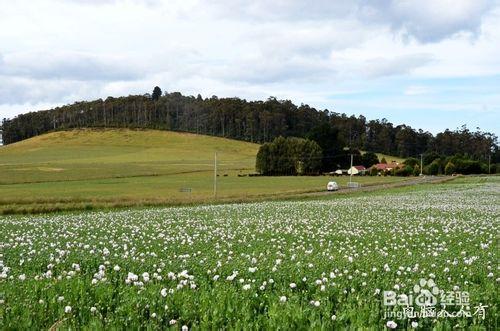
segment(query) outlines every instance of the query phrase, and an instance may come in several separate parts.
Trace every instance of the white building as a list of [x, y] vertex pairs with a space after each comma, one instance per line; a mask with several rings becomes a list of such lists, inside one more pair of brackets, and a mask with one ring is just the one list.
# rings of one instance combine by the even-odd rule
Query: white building
[[354, 166], [349, 169], [348, 172], [349, 175], [364, 175], [366, 172], [366, 168], [364, 166], [360, 165], [358, 166]]

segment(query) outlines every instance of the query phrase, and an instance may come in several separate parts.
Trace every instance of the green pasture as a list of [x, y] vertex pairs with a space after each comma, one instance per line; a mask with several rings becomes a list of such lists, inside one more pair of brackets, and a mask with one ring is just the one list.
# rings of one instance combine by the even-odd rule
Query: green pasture
[[[0, 148], [0, 212], [33, 211], [43, 211], [116, 206], [213, 202], [215, 198], [214, 191], [214, 157], [217, 152], [217, 200], [246, 200], [258, 197], [281, 196], [298, 193], [323, 191], [331, 178], [325, 176], [279, 177], [249, 177], [254, 171], [255, 156], [260, 145], [216, 137], [162, 131], [117, 129], [95, 130], [83, 129], [50, 133]], [[389, 177], [360, 177], [355, 180], [363, 185], [394, 182], [404, 179]], [[337, 177], [333, 179], [343, 186], [347, 184], [349, 177]]]

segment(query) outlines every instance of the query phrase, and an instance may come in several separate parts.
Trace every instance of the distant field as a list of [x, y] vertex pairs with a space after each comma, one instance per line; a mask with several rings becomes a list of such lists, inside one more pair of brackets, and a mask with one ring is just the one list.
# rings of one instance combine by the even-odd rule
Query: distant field
[[[392, 161], [400, 163], [403, 163], [405, 160], [405, 158], [403, 158], [395, 156], [379, 153], [375, 153], [380, 161], [383, 159], [381, 158], [385, 158], [388, 163], [392, 162]], [[367, 152], [363, 151], [361, 153], [363, 154]]]
[[[79, 130], [51, 133], [0, 148], [0, 212], [59, 210], [105, 206], [116, 206], [210, 202], [214, 201], [213, 180], [213, 161], [216, 150], [218, 157], [218, 200], [244, 200], [256, 197], [285, 195], [295, 193], [323, 191], [329, 178], [320, 176], [288, 177], [238, 177], [254, 172], [255, 156], [260, 145], [221, 138], [183, 133], [148, 130], [102, 130]], [[362, 177], [355, 180], [365, 185], [400, 181], [404, 179], [388, 177]], [[341, 186], [348, 182], [347, 176], [335, 179]]]

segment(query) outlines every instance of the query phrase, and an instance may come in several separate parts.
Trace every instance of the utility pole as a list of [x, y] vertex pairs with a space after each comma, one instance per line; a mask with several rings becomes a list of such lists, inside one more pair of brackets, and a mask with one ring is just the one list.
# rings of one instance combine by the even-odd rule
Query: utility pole
[[353, 171], [352, 167], [353, 169], [353, 154], [351, 153], [350, 171], [350, 180], [349, 182], [351, 186], [352, 181]]
[[216, 201], [217, 197], [217, 152], [215, 152], [214, 163], [214, 198]]
[[424, 175], [423, 174], [423, 154], [420, 154], [421, 161], [420, 164], [421, 164], [420, 167], [420, 176]]

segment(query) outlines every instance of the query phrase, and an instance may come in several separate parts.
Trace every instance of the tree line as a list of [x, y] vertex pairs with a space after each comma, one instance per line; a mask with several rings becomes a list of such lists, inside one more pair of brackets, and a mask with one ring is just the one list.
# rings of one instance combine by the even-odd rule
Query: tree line
[[321, 169], [334, 169], [344, 160], [343, 149], [346, 147], [404, 157], [416, 157], [420, 154], [435, 154], [446, 157], [459, 154], [473, 160], [485, 160], [491, 156], [493, 164], [499, 162], [498, 143], [496, 135], [478, 130], [473, 132], [464, 126], [453, 131], [447, 130], [434, 135], [429, 132], [415, 129], [406, 125], [395, 125], [386, 120], [368, 120], [363, 116], [356, 117], [326, 110], [319, 110], [304, 104], [296, 105], [289, 100], [281, 100], [271, 97], [264, 101], [249, 101], [238, 98], [227, 98], [192, 96], [185, 96], [178, 92], [164, 93], [156, 86], [152, 94], [134, 95], [79, 102], [47, 110], [25, 113], [10, 119], [3, 119], [2, 126], [4, 144], [9, 144], [51, 131], [85, 127], [108, 128], [145, 128], [189, 132], [230, 138], [259, 143], [271, 142], [279, 136], [304, 138], [314, 141], [321, 147], [323, 155]]

